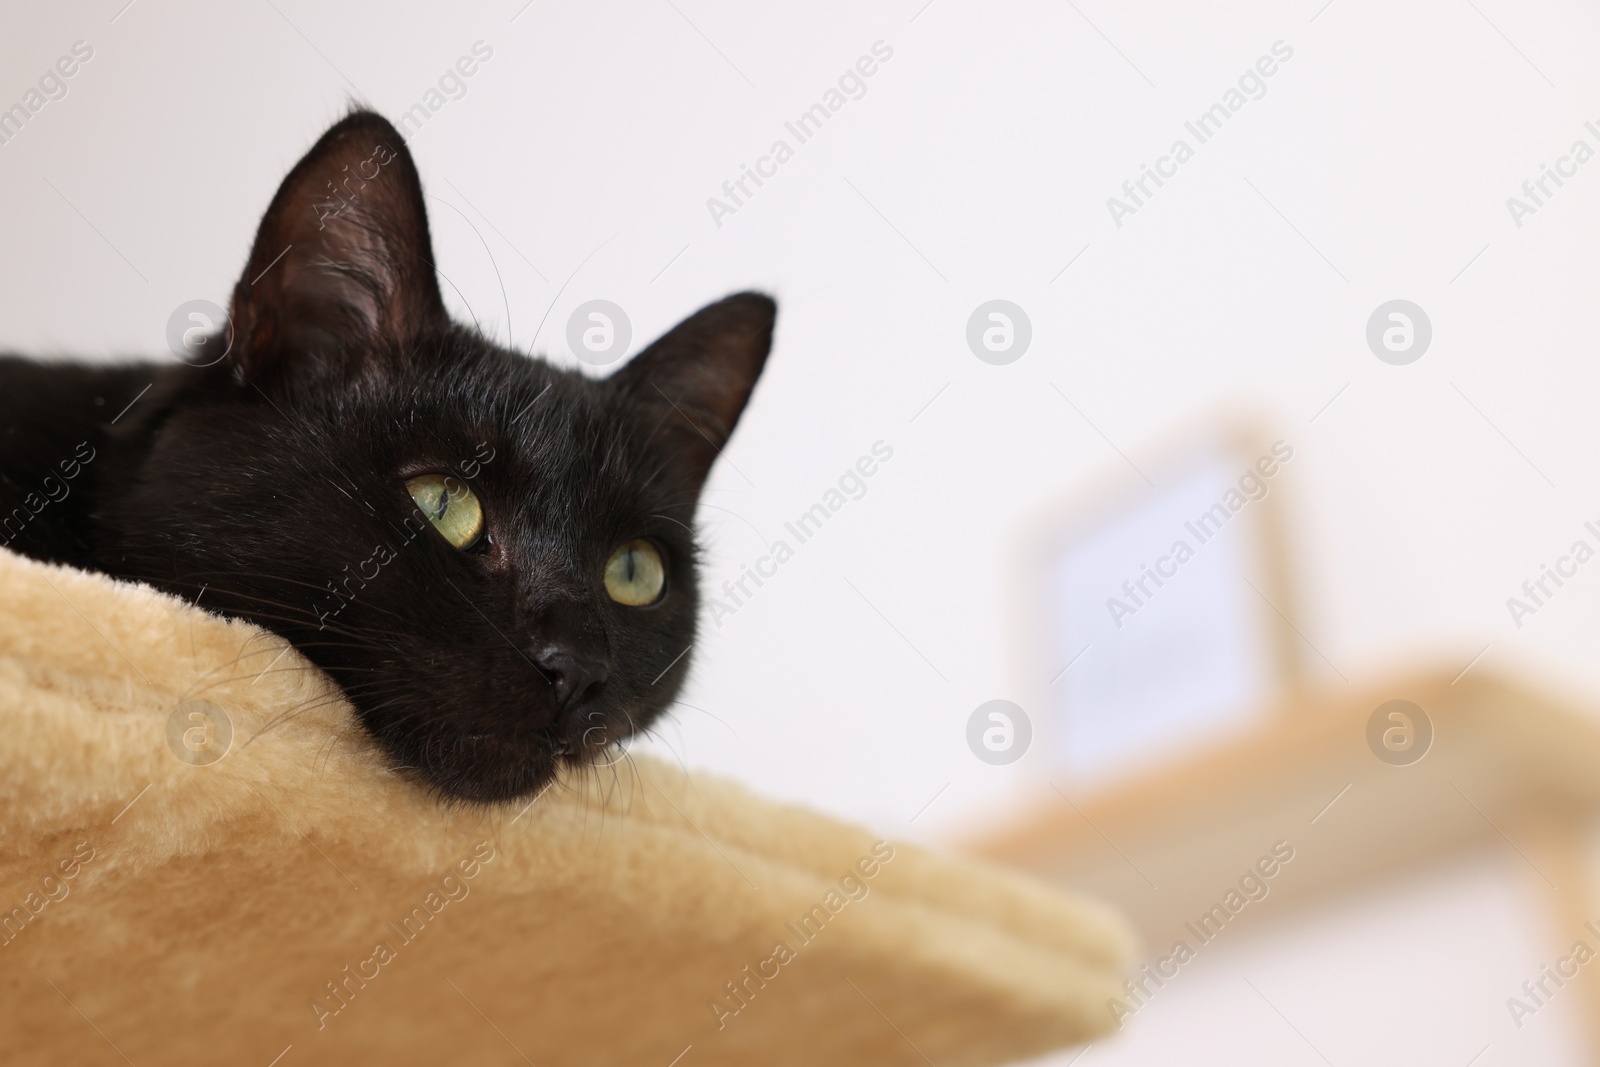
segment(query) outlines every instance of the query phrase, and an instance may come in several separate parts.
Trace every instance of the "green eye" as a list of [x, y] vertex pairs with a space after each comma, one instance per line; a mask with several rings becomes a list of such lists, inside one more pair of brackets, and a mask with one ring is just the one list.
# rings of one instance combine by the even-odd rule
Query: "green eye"
[[623, 544], [614, 551], [606, 565], [604, 577], [607, 592], [614, 601], [629, 606], [644, 606], [653, 603], [660, 597], [665, 581], [664, 563], [657, 549], [646, 540], [633, 540]]
[[474, 493], [454, 477], [436, 474], [425, 474], [407, 480], [406, 487], [416, 505], [448, 542], [458, 549], [468, 548], [478, 540], [484, 525], [481, 505]]

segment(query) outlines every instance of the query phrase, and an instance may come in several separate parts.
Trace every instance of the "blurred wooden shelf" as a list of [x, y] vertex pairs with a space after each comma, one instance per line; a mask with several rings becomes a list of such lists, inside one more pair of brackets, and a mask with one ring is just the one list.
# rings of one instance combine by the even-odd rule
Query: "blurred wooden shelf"
[[[1515, 681], [1476, 671], [1454, 683], [1446, 673], [1425, 673], [1378, 688], [1304, 695], [1248, 736], [1094, 794], [1075, 795], [1067, 782], [1042, 787], [1017, 819], [988, 827], [965, 844], [974, 853], [1040, 873], [1116, 903], [1129, 914], [1152, 948], [1169, 945], [1185, 922], [1203, 913], [1280, 839], [1295, 847], [1295, 858], [1269, 885], [1274, 913], [1487, 844], [1499, 844], [1543, 891], [1560, 888], [1556, 931], [1580, 926], [1589, 904], [1584, 865], [1585, 829], [1600, 806], [1600, 722]], [[1367, 724], [1375, 709], [1393, 698], [1413, 701], [1429, 715], [1435, 734], [1424, 758], [1405, 767], [1385, 763], [1367, 745]]]

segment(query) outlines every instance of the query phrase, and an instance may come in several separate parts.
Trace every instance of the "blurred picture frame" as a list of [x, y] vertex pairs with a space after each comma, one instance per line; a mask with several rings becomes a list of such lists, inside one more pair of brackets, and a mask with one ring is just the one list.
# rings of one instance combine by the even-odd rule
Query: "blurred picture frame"
[[1046, 505], [1023, 525], [1008, 573], [1016, 688], [1034, 722], [1035, 769], [1083, 794], [1127, 781], [1248, 732], [1306, 684], [1284, 500], [1295, 462], [1295, 446], [1252, 417], [1231, 413], [1201, 421], [1113, 465], [1106, 474]]

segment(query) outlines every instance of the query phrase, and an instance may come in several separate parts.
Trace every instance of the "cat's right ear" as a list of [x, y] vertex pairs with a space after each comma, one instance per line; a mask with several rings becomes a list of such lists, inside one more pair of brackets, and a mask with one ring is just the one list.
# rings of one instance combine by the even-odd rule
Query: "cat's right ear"
[[392, 125], [374, 113], [357, 111], [329, 129], [284, 180], [263, 219], [246, 268], [233, 296], [234, 358], [242, 380], [256, 384], [314, 388], [321, 384], [361, 376], [374, 352], [398, 345], [447, 320], [437, 281], [419, 176], [402, 138]]

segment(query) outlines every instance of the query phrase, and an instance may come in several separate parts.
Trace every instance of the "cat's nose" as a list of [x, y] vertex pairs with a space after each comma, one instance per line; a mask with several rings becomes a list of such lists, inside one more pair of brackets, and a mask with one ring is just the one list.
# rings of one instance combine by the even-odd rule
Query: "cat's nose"
[[584, 699], [606, 680], [608, 671], [604, 661], [560, 646], [550, 646], [536, 653], [535, 660], [551, 683], [557, 707], [563, 710], [581, 705]]

